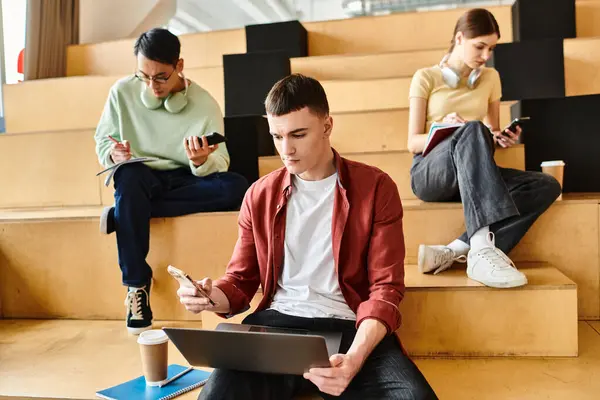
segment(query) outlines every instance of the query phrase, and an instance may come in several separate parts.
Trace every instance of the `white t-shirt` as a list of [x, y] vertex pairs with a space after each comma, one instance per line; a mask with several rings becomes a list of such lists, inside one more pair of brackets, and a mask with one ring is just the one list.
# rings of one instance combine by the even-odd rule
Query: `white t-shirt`
[[341, 291], [335, 267], [332, 246], [332, 221], [334, 200], [338, 175], [336, 173], [320, 181], [305, 181], [294, 175], [292, 179], [292, 193], [287, 204], [286, 226], [284, 248], [284, 265], [277, 283], [277, 289], [270, 308], [289, 315], [312, 318], [334, 318], [356, 320], [356, 315], [347, 304]]

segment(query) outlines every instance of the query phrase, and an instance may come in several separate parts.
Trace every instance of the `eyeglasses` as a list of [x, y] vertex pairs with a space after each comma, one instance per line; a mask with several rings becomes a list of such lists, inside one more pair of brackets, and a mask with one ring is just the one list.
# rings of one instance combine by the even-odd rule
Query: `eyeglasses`
[[153, 81], [157, 84], [163, 84], [167, 83], [167, 82], [175, 72], [176, 70], [174, 69], [169, 76], [165, 77], [162, 76], [158, 77], [150, 77], [141, 72], [136, 72], [135, 75], [136, 78], [145, 83], [148, 84]]

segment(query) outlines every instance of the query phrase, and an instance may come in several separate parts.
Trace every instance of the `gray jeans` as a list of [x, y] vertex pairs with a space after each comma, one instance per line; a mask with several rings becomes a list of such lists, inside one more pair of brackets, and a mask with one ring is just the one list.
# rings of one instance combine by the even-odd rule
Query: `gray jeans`
[[551, 176], [540, 172], [524, 171], [497, 167], [494, 158], [494, 144], [489, 129], [480, 121], [472, 121], [457, 130], [452, 136], [440, 143], [425, 157], [419, 154], [414, 157], [411, 173], [411, 186], [416, 196], [423, 201], [436, 202], [462, 201], [467, 231], [459, 238], [467, 244], [473, 234], [482, 227], [489, 226], [496, 236], [496, 246], [506, 253], [513, 249], [537, 218], [554, 202], [561, 192], [560, 184]]
[[[389, 334], [377, 345], [355, 377], [341, 396], [336, 397], [319, 392], [316, 386], [301, 376], [290, 375], [266, 374], [231, 370], [215, 369], [199, 396], [199, 400], [290, 400], [299, 396], [313, 395], [317, 394], [324, 399], [361, 400], [437, 400], [437, 396], [417, 367], [403, 352], [395, 336]], [[273, 310], [264, 310], [248, 315], [243, 322], [247, 324], [304, 329], [316, 331], [333, 331], [342, 333], [342, 340], [340, 346], [340, 353], [347, 353], [356, 335], [355, 322], [330, 318], [305, 318], [286, 315]]]

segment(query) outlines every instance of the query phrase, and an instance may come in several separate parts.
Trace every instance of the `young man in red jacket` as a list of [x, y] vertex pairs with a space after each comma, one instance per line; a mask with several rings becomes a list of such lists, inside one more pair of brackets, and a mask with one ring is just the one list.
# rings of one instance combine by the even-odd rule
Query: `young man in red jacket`
[[318, 81], [298, 74], [286, 77], [274, 85], [265, 101], [271, 135], [285, 166], [257, 181], [247, 192], [239, 216], [239, 237], [225, 275], [213, 283], [208, 277], [200, 282], [218, 306], [211, 306], [192, 289], [180, 288], [178, 294], [182, 303], [192, 312], [211, 311], [227, 316], [246, 311], [260, 284], [263, 289], [264, 297], [257, 310], [245, 319], [245, 323], [322, 331], [332, 330], [342, 332], [340, 354], [331, 356], [331, 368], [314, 368], [302, 376], [264, 374], [216, 369], [201, 393], [200, 399], [289, 399], [305, 389], [318, 389], [323, 397], [331, 395], [349, 399], [437, 399], [436, 395], [413, 362], [404, 354], [394, 333], [400, 325], [401, 318], [398, 306], [404, 294], [404, 246], [402, 220], [403, 211], [396, 185], [388, 175], [376, 168], [341, 158], [330, 144], [333, 123], [324, 89]]

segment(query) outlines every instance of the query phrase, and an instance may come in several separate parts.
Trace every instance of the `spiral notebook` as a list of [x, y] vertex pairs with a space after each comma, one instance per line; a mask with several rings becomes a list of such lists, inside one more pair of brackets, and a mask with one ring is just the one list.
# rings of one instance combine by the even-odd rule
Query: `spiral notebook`
[[[194, 369], [181, 377], [162, 387], [153, 387], [147, 386], [144, 375], [116, 386], [97, 392], [96, 396], [104, 399], [113, 400], [169, 400], [204, 385], [210, 376], [210, 372]], [[169, 378], [187, 369], [186, 367], [177, 364], [173, 364], [168, 366], [168, 376]]]

